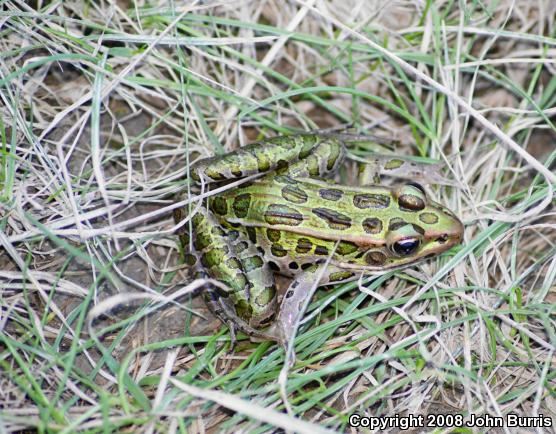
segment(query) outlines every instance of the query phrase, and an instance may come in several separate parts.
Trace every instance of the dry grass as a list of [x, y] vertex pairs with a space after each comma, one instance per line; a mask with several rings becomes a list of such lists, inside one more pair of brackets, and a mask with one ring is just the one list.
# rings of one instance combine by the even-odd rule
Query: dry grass
[[[555, 4], [554, 0], [485, 2], [344, 0], [145, 2], [141, 1], [55, 2], [0, 1], [0, 433], [32, 428], [42, 432], [74, 431], [185, 432], [221, 431], [272, 432], [274, 426], [297, 432], [349, 431], [349, 414], [376, 416], [447, 414], [545, 416], [556, 425], [556, 213], [554, 206], [556, 143]], [[316, 292], [311, 317], [296, 340], [297, 365], [284, 370], [284, 353], [272, 343], [253, 343], [244, 337], [231, 354], [227, 329], [206, 312], [185, 269], [180, 264], [171, 212], [180, 193], [196, 204], [184, 180], [191, 160], [229, 150], [265, 136], [346, 125], [391, 140], [393, 152], [441, 160], [454, 187], [430, 185], [435, 198], [456, 212], [466, 225], [464, 246], [415, 268]]]

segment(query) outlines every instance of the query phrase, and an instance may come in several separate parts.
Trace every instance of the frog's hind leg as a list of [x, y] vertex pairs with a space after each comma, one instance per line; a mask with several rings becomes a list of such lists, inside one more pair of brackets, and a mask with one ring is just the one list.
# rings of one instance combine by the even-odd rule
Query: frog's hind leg
[[315, 134], [298, 136], [300, 139], [309, 140], [313, 143], [313, 147], [300, 156], [299, 160], [291, 164], [283, 170], [288, 176], [301, 178], [306, 177], [322, 178], [336, 173], [338, 168], [343, 164], [347, 153], [344, 142], [332, 136]]
[[280, 136], [247, 145], [241, 148], [223, 155], [204, 159], [197, 162], [192, 166], [191, 173], [192, 180], [208, 183], [241, 178], [261, 173], [265, 173], [273, 171], [290, 173], [296, 176], [303, 177], [309, 176], [320, 177], [333, 172], [341, 165], [345, 156], [345, 149], [342, 141], [332, 137], [309, 133], [289, 136]]
[[233, 299], [236, 310], [240, 317], [248, 320], [250, 326], [257, 328], [267, 325], [272, 321], [276, 311], [277, 296], [274, 276], [268, 264], [264, 259], [263, 254], [255, 244], [256, 236], [254, 228], [248, 228], [247, 234], [231, 228], [226, 228], [225, 235], [233, 249], [235, 254], [248, 281], [246, 292], [235, 294]]
[[203, 295], [206, 304], [210, 311], [223, 323], [227, 325], [230, 333], [231, 349], [233, 349], [237, 341], [236, 336], [236, 328], [249, 336], [253, 336], [268, 340], [277, 340], [275, 337], [252, 327], [236, 314], [234, 307], [229, 298], [223, 298], [215, 289], [215, 288], [209, 285], [206, 289]]
[[276, 294], [273, 276], [270, 269], [262, 260], [255, 247], [246, 241], [240, 232], [222, 228], [210, 212], [203, 208], [192, 218], [194, 232], [193, 243], [199, 270], [204, 270], [205, 276], [213, 279], [222, 284], [212, 285], [206, 289], [205, 300], [210, 310], [230, 328], [233, 339], [236, 329], [249, 335], [272, 340], [277, 340], [272, 336], [256, 329], [275, 313]]
[[[203, 289], [203, 298], [206, 305], [212, 314], [218, 318], [221, 322], [227, 325], [230, 333], [231, 349], [233, 349], [236, 343], [235, 322], [233, 317], [228, 311], [234, 311], [228, 305], [229, 299], [221, 296], [212, 284], [208, 284]], [[198, 279], [209, 278], [208, 274], [199, 269], [195, 274], [195, 278]]]

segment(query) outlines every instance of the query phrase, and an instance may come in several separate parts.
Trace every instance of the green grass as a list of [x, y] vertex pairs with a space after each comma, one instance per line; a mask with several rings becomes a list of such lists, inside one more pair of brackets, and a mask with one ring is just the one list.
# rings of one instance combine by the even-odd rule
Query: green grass
[[[295, 2], [246, 2], [159, 7], [83, 1], [81, 7], [45, 1], [0, 3], [0, 339], [0, 433], [26, 429], [42, 432], [198, 432], [202, 430], [271, 432], [278, 427], [294, 432], [347, 431], [350, 414], [381, 416], [451, 413], [556, 417], [556, 331], [555, 123], [556, 81], [553, 72], [556, 40], [549, 16], [535, 4], [474, 2], [437, 2], [372, 5], [331, 0], [325, 10]], [[243, 335], [232, 352], [228, 330], [208, 314], [198, 296], [199, 286], [182, 267], [172, 214], [180, 195], [193, 211], [200, 201], [185, 180], [190, 162], [269, 136], [319, 129], [346, 128], [383, 138], [392, 152], [444, 164], [443, 176], [455, 186], [429, 185], [428, 191], [465, 221], [465, 243], [434, 260], [404, 270], [316, 291], [294, 345], [298, 361], [288, 369], [282, 349], [270, 342], [252, 342]], [[360, 159], [372, 156], [371, 148], [362, 145], [349, 151]], [[344, 182], [354, 178], [349, 165], [342, 174]]]

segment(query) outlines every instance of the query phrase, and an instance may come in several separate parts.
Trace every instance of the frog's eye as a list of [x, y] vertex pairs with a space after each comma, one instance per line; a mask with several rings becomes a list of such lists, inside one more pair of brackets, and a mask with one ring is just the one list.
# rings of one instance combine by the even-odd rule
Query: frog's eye
[[401, 209], [407, 211], [420, 211], [424, 209], [426, 205], [426, 194], [423, 187], [416, 183], [408, 183], [403, 186], [397, 190], [398, 203]]
[[391, 228], [386, 235], [386, 243], [389, 249], [395, 256], [402, 257], [406, 257], [416, 253], [421, 246], [424, 233], [416, 229], [421, 229], [414, 225], [402, 222], [399, 222], [400, 226]]
[[409, 256], [415, 253], [419, 248], [422, 241], [418, 238], [408, 238], [393, 242], [392, 249], [395, 254], [399, 256]]

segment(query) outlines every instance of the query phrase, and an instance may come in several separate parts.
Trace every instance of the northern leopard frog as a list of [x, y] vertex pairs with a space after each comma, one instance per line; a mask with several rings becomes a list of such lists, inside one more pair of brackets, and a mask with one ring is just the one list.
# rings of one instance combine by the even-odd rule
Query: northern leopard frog
[[[363, 272], [377, 271], [406, 266], [439, 254], [462, 242], [463, 225], [450, 210], [428, 198], [423, 188], [414, 182], [396, 188], [374, 185], [353, 186], [341, 185], [323, 178], [335, 173], [346, 157], [345, 135], [304, 134], [295, 136], [283, 136], [252, 144], [224, 155], [200, 160], [191, 167], [190, 176], [198, 183], [205, 184], [237, 179], [264, 172], [258, 179], [210, 197], [207, 202], [191, 219], [192, 238], [184, 225], [180, 233], [181, 244], [193, 255], [188, 255], [189, 263], [196, 266], [198, 272], [223, 284], [206, 288], [205, 298], [212, 311], [229, 326], [235, 341], [234, 328], [253, 336], [287, 342], [295, 332], [295, 324], [303, 314], [302, 307], [313, 287], [355, 279]], [[277, 297], [274, 280], [274, 271], [294, 278], [284, 297], [278, 316], [269, 332], [261, 331], [263, 327], [273, 322], [277, 308]], [[405, 160], [393, 157], [382, 165], [383, 172], [404, 170]], [[175, 211], [175, 220], [179, 222], [188, 216], [186, 208]]]

